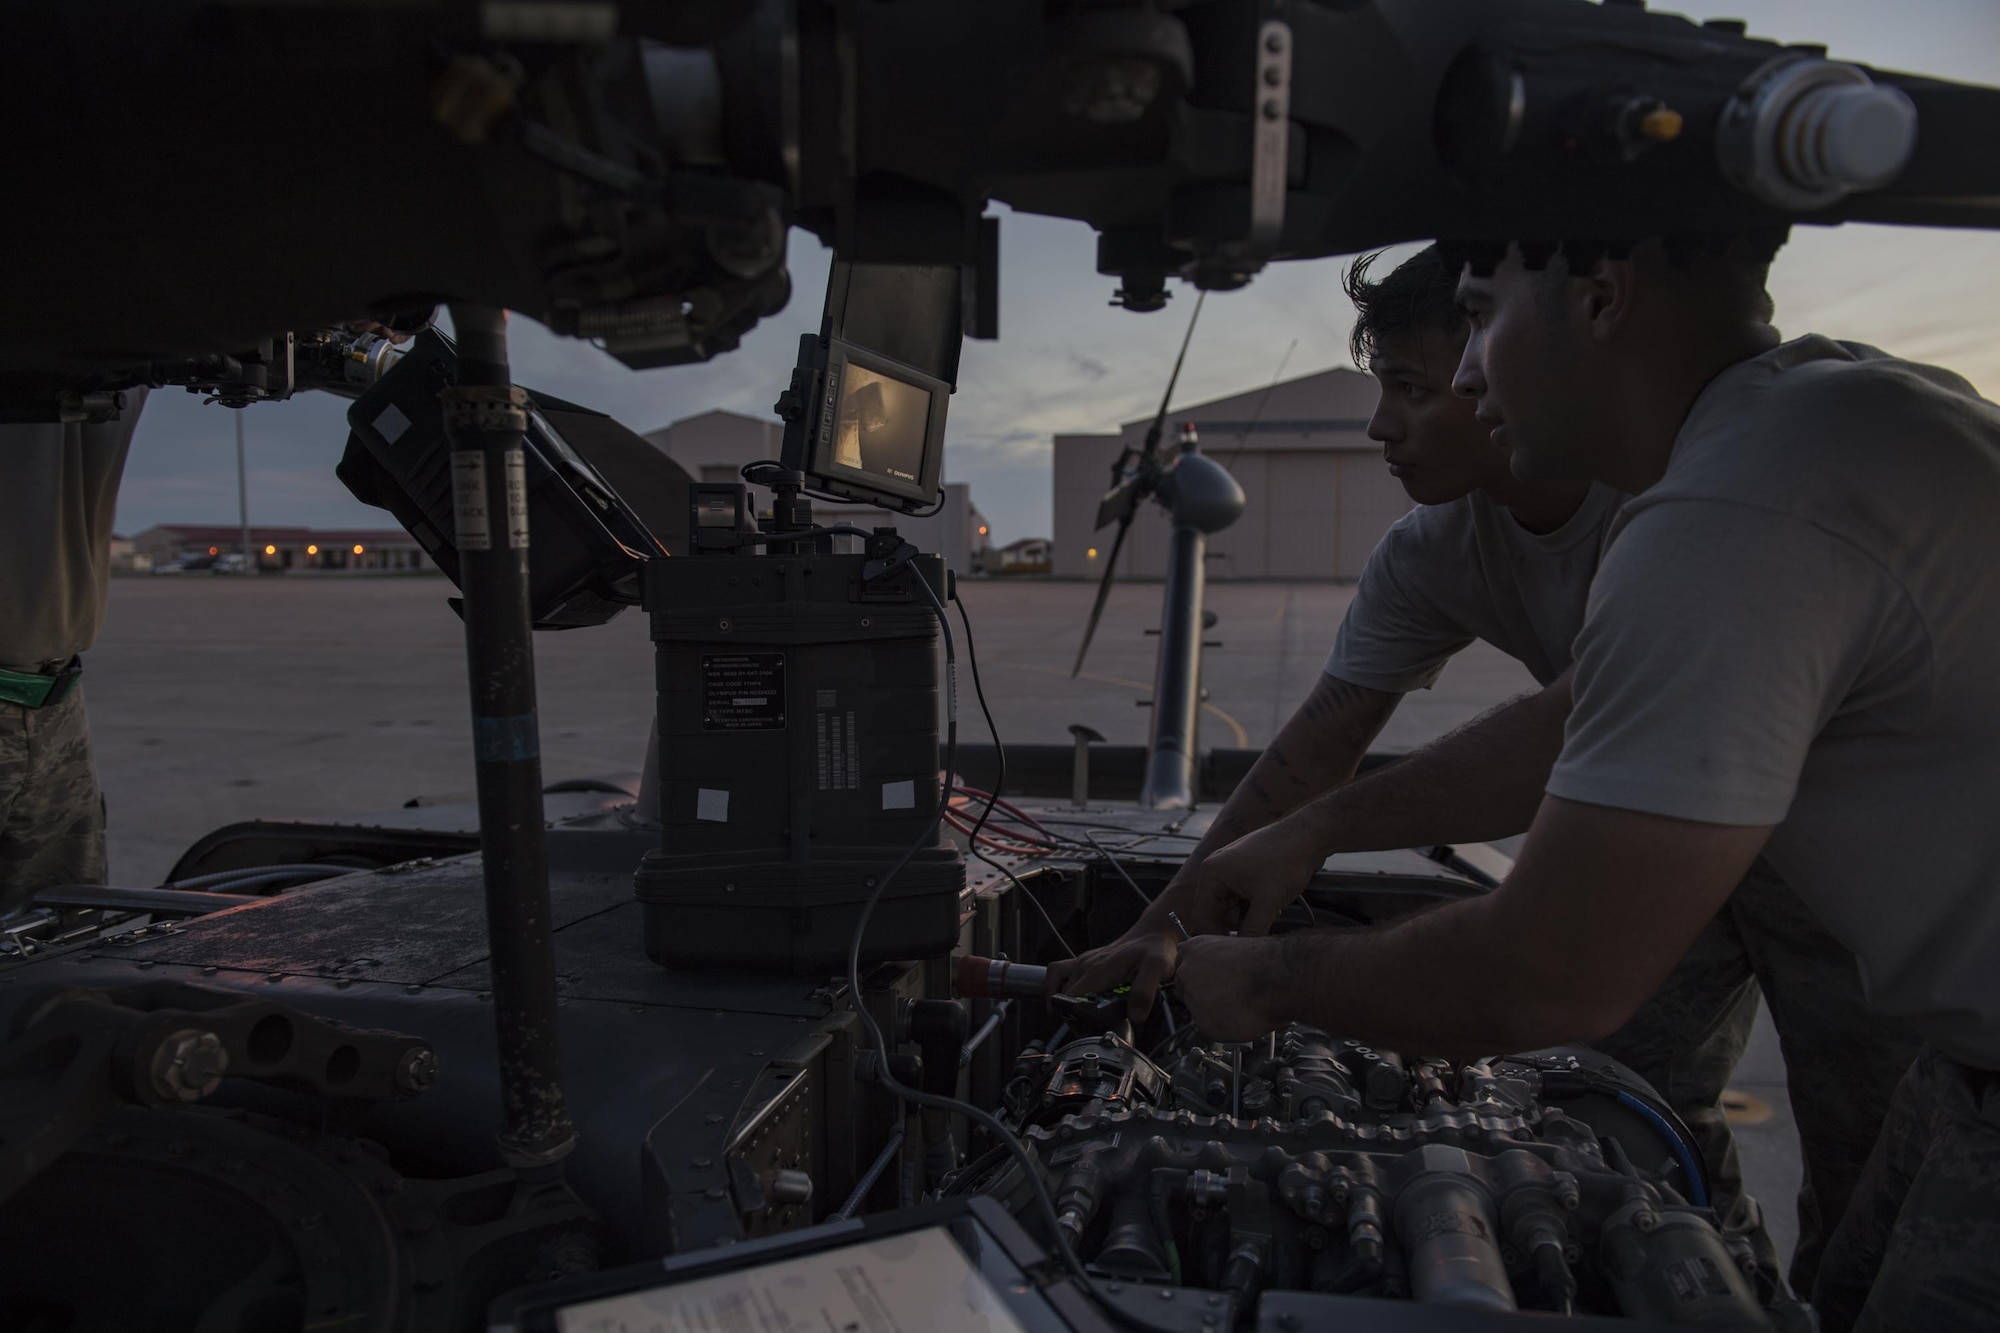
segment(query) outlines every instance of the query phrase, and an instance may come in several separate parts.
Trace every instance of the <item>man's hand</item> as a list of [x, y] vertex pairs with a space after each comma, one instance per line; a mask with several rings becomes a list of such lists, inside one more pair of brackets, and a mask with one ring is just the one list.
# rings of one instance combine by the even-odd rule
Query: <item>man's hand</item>
[[1221, 934], [1233, 929], [1244, 935], [1266, 935], [1282, 911], [1300, 895], [1323, 861], [1326, 853], [1291, 820], [1282, 820], [1248, 834], [1208, 857], [1199, 869], [1179, 911], [1192, 934]]
[[1170, 909], [1178, 914], [1188, 936], [1217, 935], [1236, 929], [1245, 935], [1265, 935], [1280, 913], [1299, 894], [1324, 858], [1315, 847], [1281, 821], [1248, 834], [1177, 876], [1138, 922], [1116, 941], [1050, 968], [1050, 985], [1059, 993], [1092, 994], [1129, 982], [1128, 1010], [1136, 1022], [1150, 1013], [1158, 986], [1173, 973], [1183, 931], [1166, 916]]
[[1173, 976], [1178, 994], [1189, 1009], [1194, 1023], [1206, 1037], [1220, 1041], [1248, 1041], [1265, 1035], [1292, 1017], [1280, 1011], [1283, 1007], [1278, 942], [1272, 939], [1204, 935], [1181, 944]]
[[[1163, 914], [1150, 911], [1120, 938], [1074, 959], [1057, 961], [1049, 967], [1049, 987], [1053, 993], [1085, 995], [1106, 991], [1129, 981], [1132, 987], [1127, 999], [1127, 1012], [1136, 1023], [1149, 1015], [1158, 987], [1173, 972], [1180, 935]], [[1167, 901], [1165, 894], [1154, 905]]]

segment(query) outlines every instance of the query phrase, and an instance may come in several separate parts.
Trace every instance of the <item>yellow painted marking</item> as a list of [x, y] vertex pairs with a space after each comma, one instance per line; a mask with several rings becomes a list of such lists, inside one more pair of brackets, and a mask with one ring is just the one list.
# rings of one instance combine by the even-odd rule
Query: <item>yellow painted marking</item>
[[1773, 1116], [1772, 1108], [1762, 1100], [1746, 1092], [1734, 1088], [1723, 1091], [1720, 1100], [1727, 1121], [1733, 1125], [1754, 1125], [1768, 1122]]

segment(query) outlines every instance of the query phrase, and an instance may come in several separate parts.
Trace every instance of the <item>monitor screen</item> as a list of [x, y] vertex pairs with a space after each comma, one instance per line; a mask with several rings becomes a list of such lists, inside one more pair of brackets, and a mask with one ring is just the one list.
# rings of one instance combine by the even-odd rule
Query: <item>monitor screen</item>
[[795, 465], [821, 492], [912, 512], [934, 505], [942, 466], [943, 432], [950, 387], [922, 371], [834, 338], [824, 346], [824, 376], [811, 417], [810, 447], [800, 446]]
[[830, 462], [912, 487], [921, 484], [932, 403], [931, 391], [851, 361], [845, 368], [836, 413], [833, 450]]

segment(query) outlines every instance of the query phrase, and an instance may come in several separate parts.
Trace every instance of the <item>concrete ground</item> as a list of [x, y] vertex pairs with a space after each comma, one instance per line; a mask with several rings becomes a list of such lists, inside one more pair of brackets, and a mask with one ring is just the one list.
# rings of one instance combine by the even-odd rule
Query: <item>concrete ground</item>
[[[451, 589], [441, 578], [235, 578], [193, 577], [114, 580], [107, 626], [89, 657], [86, 692], [110, 818], [111, 881], [125, 885], [156, 884], [195, 838], [225, 823], [260, 817], [358, 817], [414, 798], [470, 792], [473, 779], [460, 624], [444, 602]], [[1116, 587], [1081, 677], [1068, 677], [1095, 589], [1080, 583], [964, 581], [960, 589], [971, 614], [981, 673], [1003, 740], [1064, 741], [1069, 723], [1086, 722], [1115, 742], [1144, 742], [1156, 639], [1144, 633], [1158, 624], [1159, 584]], [[1208, 602], [1219, 618], [1203, 671], [1209, 694], [1201, 741], [1208, 746], [1262, 746], [1313, 684], [1353, 588], [1329, 583], [1216, 584]], [[549, 780], [637, 774], [652, 712], [652, 664], [644, 616], [630, 611], [606, 627], [536, 637], [544, 770]], [[1781, 1253], [1792, 1247], [1799, 1155], [1774, 1034], [1765, 1018], [1736, 1081], [1770, 1116], [1738, 1127], [1751, 1193], [1763, 1200]], [[1377, 742], [1383, 749], [1410, 749], [1535, 684], [1518, 664], [1479, 643], [1457, 656], [1435, 687], [1406, 700]], [[961, 643], [961, 736], [985, 740]]]

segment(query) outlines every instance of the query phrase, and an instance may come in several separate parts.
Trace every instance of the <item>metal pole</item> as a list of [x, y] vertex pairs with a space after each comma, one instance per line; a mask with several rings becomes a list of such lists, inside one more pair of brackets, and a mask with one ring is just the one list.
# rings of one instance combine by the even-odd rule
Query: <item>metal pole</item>
[[459, 348], [458, 383], [441, 394], [451, 444], [456, 534], [461, 567], [493, 998], [499, 1046], [503, 1125], [499, 1138], [503, 1157], [516, 1168], [546, 1167], [570, 1153], [576, 1139], [561, 1090], [557, 1004], [531, 632], [526, 485], [522, 437], [526, 427], [526, 393], [510, 384], [503, 310], [455, 303], [451, 308]]
[[1205, 572], [1206, 534], [1192, 526], [1177, 526], [1172, 530], [1166, 581], [1162, 601], [1162, 617], [1145, 776], [1140, 797], [1140, 806], [1150, 809], [1184, 809], [1194, 804]]
[[1225, 468], [1200, 453], [1196, 427], [1190, 422], [1182, 427], [1179, 458], [1160, 481], [1160, 494], [1167, 502], [1172, 524], [1145, 775], [1139, 803], [1149, 809], [1187, 809], [1196, 803], [1197, 725], [1201, 700], [1201, 661], [1205, 630], [1205, 564], [1207, 536], [1230, 526], [1244, 508], [1244, 493]]
[[244, 421], [244, 408], [237, 408], [234, 413], [239, 492], [240, 549], [246, 561], [245, 573], [252, 574], [259, 572], [259, 565], [251, 551], [247, 506], [247, 480]]

